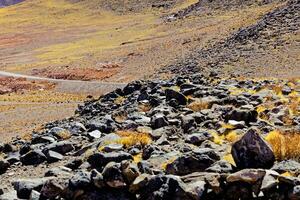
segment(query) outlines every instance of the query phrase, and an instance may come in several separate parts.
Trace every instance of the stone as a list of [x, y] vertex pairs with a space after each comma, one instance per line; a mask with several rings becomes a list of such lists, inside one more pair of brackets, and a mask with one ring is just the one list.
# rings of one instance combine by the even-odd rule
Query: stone
[[20, 158], [20, 162], [21, 161], [23, 165], [37, 165], [42, 163], [47, 160], [47, 158], [42, 151], [38, 150], [32, 150], [26, 154], [21, 156]]
[[95, 130], [93, 131], [88, 133], [87, 136], [90, 138], [88, 139], [94, 140], [95, 139], [99, 139], [101, 136], [102, 135], [100, 131], [99, 130]]
[[268, 169], [272, 167], [275, 161], [275, 157], [271, 147], [270, 146], [265, 140], [261, 137], [256, 129], [249, 129], [242, 138], [233, 144], [232, 147], [231, 153], [238, 168], [242, 169], [247, 168], [261, 168]]
[[199, 146], [203, 142], [206, 140], [213, 140], [213, 136], [208, 132], [204, 131], [200, 132], [194, 132], [191, 134], [186, 136], [185, 142]]
[[194, 182], [193, 182], [187, 185], [185, 192], [192, 198], [190, 199], [196, 200], [200, 200], [204, 199], [203, 197], [205, 194], [207, 188], [206, 187], [206, 182], [204, 181], [199, 181], [201, 180]]
[[42, 136], [38, 135], [36, 136], [32, 139], [31, 144], [49, 143], [48, 144], [55, 142], [56, 141], [53, 137], [47, 136]]
[[69, 188], [74, 191], [78, 189], [88, 189], [91, 185], [91, 177], [90, 173], [83, 171], [78, 171], [69, 181]]
[[206, 171], [210, 172], [223, 173], [231, 173], [233, 170], [232, 165], [226, 161], [222, 160], [215, 162], [212, 166], [206, 169]]
[[98, 167], [102, 167], [106, 166], [109, 162], [114, 162], [118, 163], [124, 160], [133, 160], [133, 158], [131, 154], [124, 152], [112, 152], [108, 153], [96, 153], [90, 156], [87, 161], [91, 164], [91, 166], [96, 168]]
[[296, 187], [295, 185], [291, 191], [289, 191], [288, 196], [289, 199], [292, 200], [300, 200], [300, 185], [297, 185]]
[[5, 173], [10, 166], [9, 162], [5, 160], [1, 159], [0, 160], [0, 175]]
[[256, 122], [258, 114], [256, 110], [240, 109], [234, 109], [226, 115], [225, 116], [225, 120], [230, 121], [228, 120], [243, 121], [247, 124], [249, 124], [251, 122]]
[[38, 178], [34, 179], [32, 178], [30, 179], [22, 179], [14, 181], [13, 182], [14, 189], [16, 190], [18, 198], [25, 199], [29, 199], [30, 195], [32, 190], [40, 191], [45, 182], [49, 180], [49, 178]]
[[29, 200], [40, 200], [40, 193], [34, 190], [32, 190], [30, 195]]
[[103, 147], [103, 149], [104, 152], [111, 152], [118, 151], [122, 150], [124, 145], [122, 144], [109, 144]]
[[103, 189], [101, 188], [105, 187], [105, 182], [102, 174], [100, 173], [95, 169], [94, 168], [91, 172], [91, 180], [94, 186], [98, 188], [99, 189]]
[[149, 181], [153, 176], [154, 175], [150, 175], [145, 173], [140, 175], [133, 181], [134, 182], [130, 185], [129, 190], [130, 192], [135, 193], [136, 193], [144, 188]]
[[139, 170], [136, 164], [133, 163], [127, 160], [123, 161], [122, 160], [121, 165], [122, 173], [125, 180], [128, 185], [132, 183], [140, 174]]
[[45, 182], [40, 192], [42, 200], [43, 199], [54, 199], [58, 196], [64, 191], [66, 184], [58, 182], [60, 181], [53, 179]]
[[260, 180], [262, 180], [266, 173], [266, 171], [261, 169], [244, 169], [242, 170], [229, 175], [226, 179], [226, 180], [228, 183], [235, 182], [243, 182], [251, 184], [254, 184]]
[[270, 170], [266, 170], [265, 169], [266, 173], [262, 181], [261, 188], [260, 186], [260, 190], [264, 192], [264, 191], [268, 191], [267, 192], [271, 190], [277, 186], [278, 184], [278, 180], [276, 179], [280, 176], [279, 175], [276, 171]]
[[102, 174], [105, 182], [109, 187], [114, 188], [123, 188], [127, 185], [122, 174], [121, 168], [121, 164], [119, 163], [111, 162], [107, 164], [103, 170]]
[[287, 172], [298, 173], [296, 174], [300, 173], [300, 163], [294, 160], [285, 160], [275, 163], [273, 167], [272, 166], [272, 170], [273, 170], [279, 173], [283, 173]]
[[59, 142], [53, 143], [49, 145], [47, 145], [43, 151], [46, 152], [44, 151], [48, 151], [50, 150], [61, 154], [64, 155], [67, 153], [72, 151], [75, 150], [75, 149], [72, 143], [67, 141], [61, 141]]
[[166, 99], [168, 102], [172, 100], [173, 99], [175, 99], [179, 105], [186, 105], [187, 103], [187, 99], [183, 94], [172, 89], [166, 89], [165, 91]]
[[159, 113], [151, 117], [151, 127], [154, 129], [158, 129], [162, 127], [168, 126], [169, 124], [168, 120], [167, 119], [163, 114]]
[[69, 138], [71, 137], [71, 133], [67, 130], [63, 128], [58, 127], [54, 127], [50, 129], [49, 133], [59, 139], [60, 139], [64, 140]]
[[67, 178], [71, 176], [72, 169], [62, 166], [58, 166], [60, 167], [55, 167], [50, 169], [45, 172], [45, 177], [58, 177], [62, 178], [63, 177], [67, 177]]
[[63, 159], [63, 155], [60, 154], [54, 151], [48, 150], [50, 151], [47, 151], [45, 155], [46, 155], [47, 159], [47, 162], [50, 163], [56, 162]]
[[184, 175], [195, 172], [199, 172], [204, 171], [214, 163], [220, 159], [220, 158], [216, 153], [214, 150], [206, 148], [200, 148], [202, 149], [197, 149], [191, 152], [188, 152], [178, 157], [172, 162], [167, 164], [166, 169], [167, 174]]

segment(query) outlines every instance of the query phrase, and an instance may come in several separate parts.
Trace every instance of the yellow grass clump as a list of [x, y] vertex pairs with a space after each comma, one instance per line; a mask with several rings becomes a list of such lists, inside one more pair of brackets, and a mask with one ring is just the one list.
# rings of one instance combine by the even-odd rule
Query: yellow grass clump
[[121, 96], [119, 97], [117, 97], [114, 101], [115, 104], [120, 105], [124, 103], [125, 102], [125, 98]]
[[188, 105], [187, 107], [196, 112], [198, 112], [204, 109], [208, 109], [210, 105], [209, 102], [204, 101], [200, 100], [197, 100], [193, 102]]
[[271, 145], [274, 153], [277, 160], [294, 159], [299, 159], [300, 157], [300, 133], [293, 131], [288, 131], [284, 132], [277, 130], [273, 131], [272, 131], [265, 137], [266, 141]]
[[230, 131], [229, 133], [225, 135], [225, 140], [227, 140], [229, 142], [233, 142], [237, 141], [240, 137], [237, 133], [236, 131]]

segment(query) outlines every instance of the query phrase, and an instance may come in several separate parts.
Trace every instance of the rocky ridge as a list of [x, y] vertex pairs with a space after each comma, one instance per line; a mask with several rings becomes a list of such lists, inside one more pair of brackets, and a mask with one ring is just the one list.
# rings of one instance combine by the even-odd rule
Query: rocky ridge
[[[1, 157], [0, 162], [0, 199], [161, 199], [299, 199], [300, 178], [299, 163], [295, 160], [280, 161], [274, 147], [266, 137], [270, 131], [277, 130], [299, 132], [300, 128], [299, 105], [299, 81], [267, 80], [246, 80], [234, 78], [221, 79], [212, 71], [208, 77], [198, 74], [186, 76], [177, 76], [169, 80], [151, 81], [136, 81], [94, 100], [88, 101], [79, 106], [74, 117], [46, 124], [43, 130], [32, 133], [30, 141], [18, 138], [7, 144], [0, 144]], [[286, 173], [293, 173], [293, 176], [286, 176]]]
[[[299, 76], [297, 68], [299, 61], [295, 52], [299, 52], [299, 42], [297, 38], [299, 34], [300, 22], [300, 0], [291, 0], [283, 3], [283, 5], [263, 16], [257, 23], [247, 27], [239, 29], [236, 33], [221, 41], [218, 41], [206, 48], [196, 50], [189, 56], [180, 61], [161, 70], [158, 74], [171, 72], [174, 74], [182, 73], [183, 74], [197, 72], [212, 68], [222, 75], [226, 70], [229, 74], [244, 75], [244, 76], [255, 73], [259, 76], [265, 77], [271, 75], [264, 73], [267, 71], [273, 75], [280, 73], [286, 75], [286, 69], [294, 73], [294, 76]], [[288, 56], [288, 62], [281, 63]], [[201, 8], [200, 2], [194, 5]], [[227, 69], [230, 65], [231, 69]], [[274, 68], [274, 72], [270, 69]]]

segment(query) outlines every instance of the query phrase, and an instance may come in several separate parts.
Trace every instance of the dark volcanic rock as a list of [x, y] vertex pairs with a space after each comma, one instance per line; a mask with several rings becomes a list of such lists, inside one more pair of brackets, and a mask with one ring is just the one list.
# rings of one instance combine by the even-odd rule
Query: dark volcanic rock
[[27, 165], [37, 165], [42, 163], [47, 160], [47, 158], [44, 153], [41, 152], [43, 151], [37, 150], [33, 150], [24, 155], [20, 157], [20, 162], [21, 160], [22, 164]]
[[273, 165], [275, 161], [275, 157], [273, 153], [272, 149], [266, 141], [259, 135], [258, 131], [254, 129], [251, 129], [247, 131], [247, 132], [241, 139], [233, 144], [231, 152], [236, 164], [238, 168], [242, 169], [247, 168], [271, 168]]
[[96, 153], [92, 155], [88, 158], [88, 162], [94, 167], [96, 168], [103, 167], [110, 162], [114, 162], [118, 163], [124, 160], [133, 160], [133, 158], [131, 154], [123, 152], [112, 152], [108, 153]]
[[166, 165], [166, 172], [170, 174], [180, 175], [184, 175], [195, 172], [201, 172], [212, 165], [212, 164], [220, 159], [219, 154], [218, 156], [214, 150], [206, 148], [201, 148], [203, 149], [197, 149], [191, 152], [188, 152], [179, 157], [172, 162]]
[[179, 92], [176, 91], [172, 89], [166, 89], [165, 91], [166, 99], [168, 102], [172, 100], [172, 99], [176, 100], [176, 102], [180, 105], [186, 105], [187, 103], [187, 99], [184, 95]]
[[0, 174], [1, 174], [5, 173], [7, 169], [8, 169], [10, 165], [9, 162], [5, 161], [7, 160], [0, 159]]

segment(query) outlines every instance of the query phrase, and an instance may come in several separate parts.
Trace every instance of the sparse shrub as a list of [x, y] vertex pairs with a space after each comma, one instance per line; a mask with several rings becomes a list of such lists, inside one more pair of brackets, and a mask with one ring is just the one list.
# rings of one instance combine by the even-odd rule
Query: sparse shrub
[[225, 140], [227, 140], [229, 142], [233, 142], [237, 141], [240, 137], [237, 133], [236, 131], [230, 131], [229, 133], [225, 135]]
[[283, 132], [283, 131], [276, 130], [271, 132], [265, 138], [267, 142], [271, 145], [274, 153], [277, 160], [294, 159], [299, 159], [300, 157], [300, 133], [295, 131], [287, 131]]
[[67, 130], [61, 130], [63, 131], [59, 131], [57, 134], [58, 137], [64, 140], [66, 140], [70, 138], [71, 138], [71, 133]]

